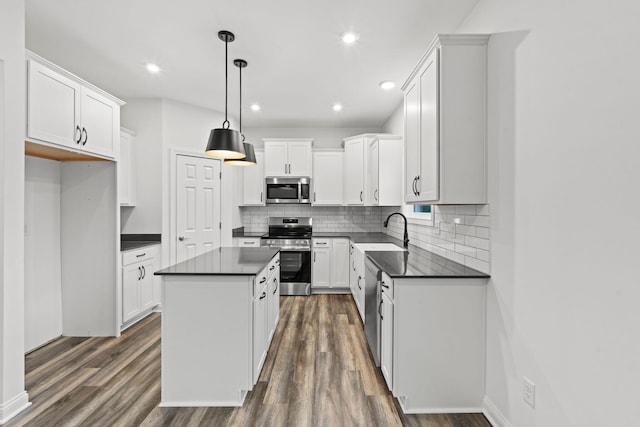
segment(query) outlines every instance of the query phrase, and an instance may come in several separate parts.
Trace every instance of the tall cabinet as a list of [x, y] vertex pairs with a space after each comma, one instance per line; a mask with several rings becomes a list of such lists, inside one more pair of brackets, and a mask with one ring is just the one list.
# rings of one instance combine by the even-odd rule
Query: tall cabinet
[[487, 47], [489, 35], [437, 35], [403, 86], [405, 123], [405, 202], [410, 203], [455, 204], [485, 204], [487, 200], [486, 140], [487, 66]]
[[[122, 315], [120, 302], [121, 298], [120, 215], [118, 191], [117, 162], [119, 158], [120, 120], [120, 106], [125, 103], [31, 52], [26, 52], [27, 91], [27, 125], [25, 143], [25, 155], [58, 161], [60, 166], [59, 182], [53, 183], [60, 188], [59, 213], [50, 216], [61, 218], [54, 228], [59, 238], [60, 277], [51, 279], [61, 282], [61, 294], [62, 334], [68, 336], [119, 336]], [[31, 227], [26, 217], [25, 226]], [[34, 245], [40, 244], [35, 236]]]

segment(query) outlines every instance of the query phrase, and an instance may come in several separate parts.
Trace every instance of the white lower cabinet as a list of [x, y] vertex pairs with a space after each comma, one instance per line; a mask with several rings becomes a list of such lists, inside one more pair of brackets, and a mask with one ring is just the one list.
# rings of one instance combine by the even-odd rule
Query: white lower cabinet
[[158, 250], [159, 244], [138, 249], [131, 250], [123, 252], [122, 257], [122, 325], [127, 325], [137, 318], [141, 318], [144, 314], [148, 314], [161, 298], [157, 294], [157, 286], [154, 286], [157, 282], [153, 274], [157, 267]]
[[350, 286], [354, 300], [363, 323], [364, 323], [365, 295], [365, 258], [364, 251], [360, 250], [357, 246], [351, 244], [351, 254], [350, 258], [351, 262], [350, 283]]
[[394, 278], [392, 294], [385, 290], [382, 305], [381, 369], [386, 380], [405, 413], [433, 413], [482, 412], [484, 395], [486, 279], [456, 278]]
[[269, 263], [255, 278], [254, 288], [253, 311], [253, 385], [257, 383], [262, 368], [279, 319], [279, 275], [280, 271], [279, 267], [280, 263], [279, 254], [269, 262]]
[[389, 389], [393, 392], [393, 327], [394, 323], [393, 318], [394, 309], [393, 304], [393, 281], [387, 275], [383, 273], [381, 284], [381, 301], [379, 309], [380, 317], [380, 367], [384, 378]]
[[315, 291], [322, 291], [335, 292], [348, 291], [349, 286], [348, 282], [349, 272], [348, 268], [349, 252], [349, 240], [342, 238], [313, 238], [312, 271], [312, 288]]
[[264, 362], [266, 358], [268, 333], [267, 331], [268, 325], [268, 308], [267, 285], [266, 282], [257, 288], [258, 290], [254, 297], [253, 304], [253, 383], [256, 384]]

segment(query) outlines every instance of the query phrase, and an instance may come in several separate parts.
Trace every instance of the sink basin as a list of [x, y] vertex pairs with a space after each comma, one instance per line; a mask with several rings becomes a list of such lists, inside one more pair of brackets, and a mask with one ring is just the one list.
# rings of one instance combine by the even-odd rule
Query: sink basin
[[357, 248], [363, 251], [406, 251], [406, 248], [401, 247], [396, 245], [392, 243], [360, 243], [355, 245]]

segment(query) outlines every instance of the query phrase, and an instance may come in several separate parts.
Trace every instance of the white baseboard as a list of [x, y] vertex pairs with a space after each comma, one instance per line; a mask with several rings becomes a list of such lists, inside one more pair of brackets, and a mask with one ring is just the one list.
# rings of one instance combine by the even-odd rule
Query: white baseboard
[[6, 423], [32, 404], [29, 401], [28, 394], [25, 390], [19, 394], [10, 400], [1, 404], [0, 405], [0, 425], [4, 424]]
[[486, 396], [484, 397], [483, 404], [484, 408], [483, 411], [484, 416], [487, 418], [493, 427], [513, 427], [506, 418], [491, 400]]

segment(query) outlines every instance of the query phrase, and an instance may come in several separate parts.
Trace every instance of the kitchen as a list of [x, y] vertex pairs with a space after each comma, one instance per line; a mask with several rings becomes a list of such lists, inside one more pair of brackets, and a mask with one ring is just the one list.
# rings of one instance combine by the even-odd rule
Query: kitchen
[[[633, 302], [639, 299], [633, 268], [635, 236], [640, 238], [631, 213], [639, 207], [635, 195], [637, 146], [631, 138], [637, 105], [637, 58], [628, 55], [639, 35], [633, 21], [639, 7], [631, 2], [569, 2], [562, 5], [525, 2], [480, 1], [445, 32], [491, 34], [488, 53], [488, 204], [468, 211], [454, 206], [441, 206], [442, 215], [481, 217], [476, 227], [489, 229], [491, 278], [487, 287], [487, 309], [485, 412], [493, 415], [495, 425], [630, 425], [638, 417], [631, 388], [638, 378], [637, 366], [639, 321]], [[23, 144], [25, 124], [24, 73], [24, 47], [46, 56], [23, 39], [25, 12], [31, 2], [3, 3], [0, 50], [3, 107], [2, 111], [3, 181], [2, 341], [2, 414], [8, 414], [25, 396], [23, 368], [24, 336], [16, 319], [24, 317], [23, 284], [28, 257], [24, 259], [25, 229]], [[130, 214], [126, 225], [143, 234], [160, 234], [164, 237], [172, 234], [170, 219], [158, 214], [168, 209], [167, 152], [172, 147], [186, 151], [203, 150], [203, 134], [222, 123], [222, 114], [170, 100], [141, 100], [136, 104], [128, 99], [122, 115], [150, 124], [146, 135], [138, 128], [135, 142], [154, 139], [166, 149], [143, 151], [142, 191], [138, 191], [139, 207], [123, 208], [122, 223], [127, 222], [127, 210], [147, 211], [147, 215]], [[382, 119], [376, 127], [290, 130], [284, 125], [252, 127], [253, 116], [245, 112], [246, 139], [259, 145], [262, 138], [314, 137], [316, 148], [338, 149], [341, 139], [368, 132], [397, 134], [400, 128], [399, 97], [388, 120]], [[258, 206], [223, 212], [223, 244], [232, 245], [231, 229], [241, 227], [258, 232], [266, 230], [266, 219], [260, 219]], [[314, 217], [323, 226], [323, 216], [375, 216], [366, 231], [380, 231], [388, 212], [366, 207], [325, 207], [295, 214]], [[616, 208], [615, 227], [597, 225], [600, 216], [584, 211], [596, 193]], [[243, 77], [248, 89], [267, 86], [250, 57]], [[533, 407], [523, 400], [523, 377], [535, 383], [536, 400]], [[432, 37], [421, 41], [420, 53], [412, 57], [396, 83], [400, 86]], [[222, 51], [221, 43], [214, 38], [219, 26], [204, 43], [207, 52]], [[428, 237], [432, 229], [410, 224], [410, 241], [420, 230]], [[258, 40], [258, 35], [236, 29], [238, 40]], [[71, 59], [46, 58], [74, 71]], [[223, 77], [212, 77], [211, 87], [222, 87]], [[70, 41], [63, 31], [51, 43]], [[230, 100], [237, 95], [237, 79], [230, 87]], [[396, 238], [402, 238], [399, 223], [392, 221]], [[162, 250], [163, 265], [169, 265], [171, 254]], [[342, 217], [347, 232], [354, 222]], [[209, 70], [217, 70], [222, 63], [212, 61]], [[284, 213], [269, 212], [268, 216], [288, 216]], [[184, 146], [183, 139], [193, 141], [193, 146]], [[230, 187], [227, 195], [239, 197]]]

